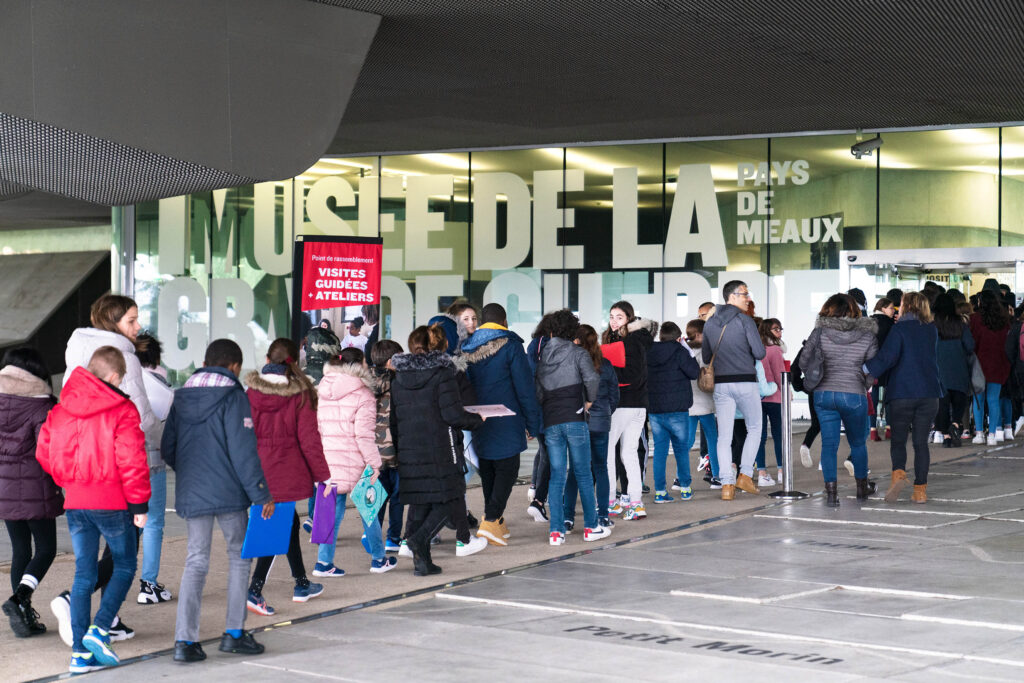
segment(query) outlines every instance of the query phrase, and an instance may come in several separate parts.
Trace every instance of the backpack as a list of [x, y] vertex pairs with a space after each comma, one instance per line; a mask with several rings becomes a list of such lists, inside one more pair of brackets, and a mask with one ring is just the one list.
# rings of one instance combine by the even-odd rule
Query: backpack
[[812, 353], [804, 358], [801, 368], [803, 374], [802, 387], [804, 392], [809, 393], [813, 391], [822, 381], [824, 374], [824, 354], [821, 342], [821, 333], [820, 328], [815, 329], [804, 343], [804, 347], [800, 350], [802, 355], [807, 343], [814, 337], [815, 342]]
[[800, 392], [804, 392], [805, 390], [803, 382], [802, 370], [800, 364], [804, 346], [802, 345], [791, 364], [791, 384], [794, 390]]

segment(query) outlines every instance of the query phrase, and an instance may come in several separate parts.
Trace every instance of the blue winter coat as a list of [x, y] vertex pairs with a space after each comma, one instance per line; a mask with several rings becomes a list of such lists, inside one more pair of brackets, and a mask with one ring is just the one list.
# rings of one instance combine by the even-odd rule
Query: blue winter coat
[[541, 411], [535, 395], [534, 375], [523, 347], [523, 340], [515, 333], [506, 329], [480, 328], [462, 343], [462, 353], [458, 358], [459, 363], [465, 362], [467, 375], [473, 385], [478, 404], [503, 404], [517, 415], [487, 419], [474, 433], [474, 445], [479, 458], [495, 460], [516, 456], [527, 448], [526, 433], [534, 436], [541, 432]]
[[648, 413], [653, 414], [674, 413], [688, 411], [693, 402], [691, 379], [697, 379], [699, 372], [699, 366], [691, 354], [677, 341], [653, 343], [647, 353], [648, 385]]
[[598, 397], [593, 403], [589, 412], [589, 431], [594, 432], [609, 432], [611, 415], [618, 406], [619, 398], [618, 378], [614, 368], [607, 359], [602, 359]]
[[249, 401], [241, 384], [230, 370], [218, 367], [207, 367], [196, 371], [224, 375], [234, 380], [233, 386], [187, 387], [177, 390], [165, 425], [161, 446], [161, 456], [176, 473], [175, 508], [180, 517], [187, 518], [245, 510], [252, 504], [264, 504], [272, 500], [260, 461]]
[[934, 325], [925, 324], [915, 319], [903, 318], [894, 325], [876, 356], [866, 362], [865, 366], [871, 375], [876, 377], [889, 370], [889, 380], [886, 386], [886, 401], [902, 399], [929, 398], [940, 398], [945, 394], [940, 382], [937, 358], [938, 334]]

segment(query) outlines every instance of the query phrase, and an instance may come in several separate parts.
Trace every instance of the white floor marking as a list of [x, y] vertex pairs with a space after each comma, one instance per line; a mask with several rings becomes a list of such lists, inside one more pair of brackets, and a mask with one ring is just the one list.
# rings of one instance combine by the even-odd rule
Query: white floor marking
[[938, 623], [951, 625], [977, 627], [1018, 632], [1024, 632], [1024, 625], [1020, 624], [1012, 624], [992, 622], [986, 622], [973, 620], [915, 614], [911, 613], [907, 613], [900, 616], [902, 620], [919, 622]]
[[949, 516], [970, 517], [977, 517], [977, 514], [969, 513], [962, 513], [943, 511], [939, 511], [927, 509], [915, 509], [871, 507], [863, 507], [863, 511], [895, 513], [906, 514], [928, 514]]
[[802, 642], [869, 650], [917, 655], [945, 660], [949, 659], [985, 663], [1015, 667], [1024, 669], [1024, 660], [1012, 660], [961, 653], [867, 643], [812, 636], [806, 636], [753, 629], [730, 627], [667, 619], [662, 619], [633, 615], [626, 615], [601, 611], [554, 606], [507, 600], [501, 600], [444, 593], [436, 593], [436, 597], [442, 599], [524, 609], [545, 612], [670, 626], [796, 642]]
[[[942, 502], [965, 503], [974, 503], [1003, 498], [1018, 496], [1024, 493], [1024, 491], [1017, 491], [1009, 493], [999, 494], [970, 499], [946, 498], [929, 497], [929, 501]], [[921, 512], [927, 512], [927, 510], [921, 510]]]
[[829, 590], [840, 589], [855, 592], [923, 599], [960, 600], [968, 600], [973, 599], [977, 596], [959, 595], [888, 588], [847, 584], [823, 584], [822, 582], [799, 579], [782, 579], [774, 577], [752, 575], [748, 577], [752, 579], [775, 581], [783, 581], [808, 584], [825, 587]]
[[691, 597], [751, 604], [769, 604], [800, 597], [832, 591], [839, 586], [830, 585], [824, 587], [777, 596], [762, 598], [747, 597], [724, 594], [701, 592], [688, 591], [675, 589], [670, 591], [670, 595], [682, 597]]
[[834, 519], [762, 514], [755, 514], [754, 517], [786, 521], [799, 521], [838, 525], [862, 526], [873, 527], [903, 529], [914, 529], [918, 530], [931, 529], [977, 520], [978, 516], [974, 515], [967, 519], [957, 520], [932, 525], [873, 522], [839, 519]]
[[303, 675], [312, 677], [337, 681], [343, 681], [351, 683], [362, 683], [373, 679], [359, 679], [327, 674], [320, 672], [307, 671], [284, 666], [277, 666], [245, 660], [241, 664], [262, 668], [273, 670], [296, 675]]

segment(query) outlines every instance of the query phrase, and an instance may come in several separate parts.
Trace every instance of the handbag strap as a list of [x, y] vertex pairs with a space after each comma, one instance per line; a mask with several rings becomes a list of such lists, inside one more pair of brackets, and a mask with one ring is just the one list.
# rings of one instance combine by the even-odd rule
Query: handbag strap
[[720, 337], [713, 352], [712, 357], [707, 367], [713, 368], [714, 361], [717, 355], [717, 351], [720, 346], [721, 341], [724, 336], [724, 332], [729, 322], [727, 322], [723, 327], [721, 332]]

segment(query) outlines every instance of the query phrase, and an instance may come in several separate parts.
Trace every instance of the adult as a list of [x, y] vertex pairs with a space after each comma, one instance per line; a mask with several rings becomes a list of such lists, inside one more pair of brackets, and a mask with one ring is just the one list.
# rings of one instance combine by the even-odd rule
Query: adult
[[609, 327], [603, 332], [601, 351], [615, 368], [620, 388], [620, 403], [612, 415], [608, 452], [609, 491], [615, 491], [616, 464], [616, 446], [621, 440], [620, 457], [627, 475], [627, 483], [623, 497], [609, 506], [609, 514], [621, 514], [625, 520], [641, 519], [647, 516], [642, 499], [642, 473], [639, 459], [638, 448], [644, 427], [648, 405], [648, 384], [647, 353], [653, 342], [652, 324], [657, 330], [657, 323], [637, 317], [630, 302], [620, 301], [612, 305], [609, 311]]
[[305, 373], [317, 383], [322, 377], [324, 364], [330, 359], [338, 357], [341, 351], [341, 342], [333, 331], [329, 320], [325, 319], [309, 330], [305, 339], [306, 361]]
[[1010, 325], [1010, 317], [1004, 304], [998, 294], [998, 285], [980, 291], [978, 298], [978, 311], [971, 316], [969, 323], [970, 332], [975, 342], [975, 351], [986, 381], [985, 395], [976, 394], [974, 398], [975, 436], [974, 443], [983, 443], [983, 419], [986, 405], [988, 410], [988, 430], [987, 445], [994, 446], [1005, 440], [1007, 433], [1013, 438], [1012, 428], [1009, 423], [1010, 416], [1002, 417], [1001, 391], [1009, 376], [1010, 364], [1005, 352], [1005, 344]]
[[895, 502], [906, 483], [906, 445], [908, 434], [912, 429], [914, 452], [914, 488], [911, 501], [924, 504], [927, 500], [926, 488], [930, 457], [928, 448], [929, 430], [938, 410], [939, 399], [943, 393], [939, 378], [937, 355], [938, 332], [932, 323], [932, 314], [926, 297], [920, 292], [908, 292], [903, 296], [899, 320], [894, 326], [877, 355], [864, 365], [873, 377], [891, 371], [886, 392], [887, 409], [892, 429], [892, 438], [890, 452], [893, 473], [889, 488], [885, 496], [886, 502]]
[[3, 613], [8, 616], [12, 630], [17, 637], [28, 637], [45, 633], [46, 629], [32, 605], [32, 597], [54, 560], [57, 547], [56, 518], [63, 513], [63, 497], [61, 491], [35, 458], [37, 435], [50, 409], [56, 404], [50, 384], [50, 374], [38, 352], [28, 347], [7, 350], [0, 365], [0, 519], [4, 520], [10, 538], [12, 554], [10, 569], [12, 595], [3, 605]]
[[[713, 367], [714, 379], [713, 397], [718, 428], [719, 475], [722, 482], [721, 500], [733, 500], [736, 488], [755, 494], [760, 492], [751, 478], [762, 431], [762, 413], [756, 373], [755, 362], [764, 358], [766, 351], [753, 319], [746, 314], [750, 296], [747, 284], [737, 279], [726, 283], [721, 290], [725, 304], [716, 305], [714, 314], [705, 324], [702, 360]], [[747, 433], [743, 443], [741, 463], [738, 474], [733, 470], [731, 457], [734, 423], [737, 407], [744, 416]]]
[[379, 324], [380, 304], [367, 304], [362, 307], [361, 311], [365, 321], [363, 329], [365, 333], [368, 326], [369, 330], [366, 334], [367, 340], [363, 350], [367, 362], [370, 366], [374, 366], [372, 349], [379, 339], [380, 326]]
[[960, 447], [962, 434], [962, 422], [972, 390], [968, 359], [975, 347], [974, 340], [969, 328], [957, 312], [954, 299], [946, 292], [937, 295], [933, 312], [933, 323], [938, 333], [937, 358], [940, 380], [945, 391], [939, 402], [938, 412], [935, 418], [935, 430], [941, 436], [944, 447]]
[[715, 304], [709, 301], [701, 304], [698, 308], [698, 312], [697, 319], [703, 322], [706, 322], [708, 318], [712, 315], [715, 309]]
[[801, 352], [806, 367], [815, 358], [823, 360], [823, 376], [813, 390], [814, 407], [821, 426], [822, 451], [821, 466], [828, 507], [838, 507], [837, 480], [837, 455], [840, 439], [840, 424], [845, 428], [854, 468], [858, 500], [865, 500], [874, 490], [874, 483], [867, 481], [867, 389], [873, 381], [863, 373], [863, 363], [877, 353], [876, 322], [871, 318], [862, 317], [860, 307], [849, 294], [835, 294], [828, 299], [819, 312], [814, 329]]
[[508, 530], [504, 522], [504, 512], [519, 473], [521, 453], [526, 450], [528, 432], [532, 437], [541, 431], [541, 414], [534, 387], [534, 376], [520, 337], [509, 329], [505, 309], [496, 302], [484, 306], [481, 312], [482, 324], [462, 344], [462, 353], [458, 359], [464, 363], [477, 400], [482, 404], [502, 404], [515, 414], [492, 418], [475, 431], [472, 441], [477, 457], [484, 498], [484, 515], [477, 534], [487, 539], [492, 545], [507, 546]]
[[407, 543], [413, 554], [415, 576], [440, 574], [441, 568], [433, 564], [430, 552], [430, 542], [449, 518], [464, 514], [465, 493], [463, 440], [460, 430], [475, 430], [485, 421], [480, 415], [465, 411], [455, 373], [455, 362], [445, 353], [447, 338], [439, 325], [417, 327], [410, 335], [408, 341], [409, 353], [395, 354], [390, 360], [396, 374], [391, 386], [392, 397], [390, 419], [392, 438], [397, 450], [402, 502], [408, 506]]

